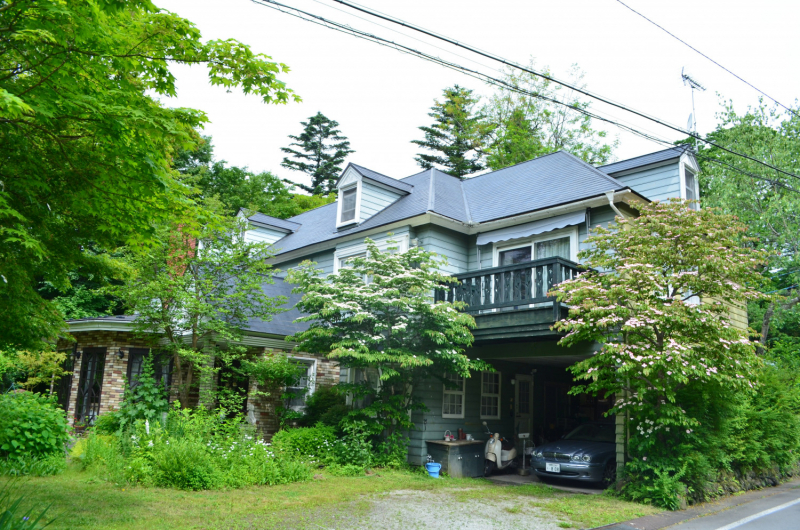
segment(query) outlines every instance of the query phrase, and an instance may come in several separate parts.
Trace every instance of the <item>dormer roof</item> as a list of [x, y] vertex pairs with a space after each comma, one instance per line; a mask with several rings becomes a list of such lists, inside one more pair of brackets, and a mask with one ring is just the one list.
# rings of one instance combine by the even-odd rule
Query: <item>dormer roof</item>
[[655, 164], [657, 164], [680, 158], [685, 153], [692, 150], [689, 144], [684, 144], [656, 152], [598, 167], [597, 169], [607, 174], [611, 175], [625, 171], [636, 169]]
[[[302, 225], [299, 223], [270, 216], [258, 212], [246, 218], [254, 225], [269, 228], [287, 233], [287, 234], [295, 232], [300, 229]], [[245, 211], [241, 208], [240, 213], [244, 216]]]
[[347, 167], [346, 167], [336, 185], [338, 187], [342, 179], [346, 174], [348, 169], [351, 168], [361, 175], [361, 176], [381, 185], [391, 188], [402, 194], [409, 194], [413, 189], [413, 185], [412, 185], [355, 164], [349, 163]]

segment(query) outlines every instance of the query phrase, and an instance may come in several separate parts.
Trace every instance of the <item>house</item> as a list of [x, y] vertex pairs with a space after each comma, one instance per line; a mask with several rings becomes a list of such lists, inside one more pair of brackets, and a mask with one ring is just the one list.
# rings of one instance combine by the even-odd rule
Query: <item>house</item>
[[[475, 342], [468, 355], [489, 361], [497, 369], [467, 378], [452, 378], [452, 387], [432, 380], [414, 389], [428, 406], [428, 412], [414, 412], [408, 462], [422, 464], [428, 453], [428, 440], [441, 440], [445, 431], [460, 429], [480, 440], [485, 420], [492, 431], [507, 434], [529, 433], [536, 443], [557, 438], [581, 422], [597, 420], [612, 406], [608, 400], [567, 394], [573, 380], [565, 368], [595, 351], [596, 343], [568, 349], [558, 346], [559, 334], [551, 330], [552, 323], [566, 315], [568, 309], [545, 296], [550, 286], [573, 276], [579, 267], [578, 257], [592, 226], [607, 226], [616, 215], [634, 216], [636, 202], [673, 198], [698, 199], [697, 162], [689, 147], [681, 146], [596, 168], [565, 152], [557, 152], [504, 169], [462, 180], [432, 168], [399, 180], [350, 163], [337, 183], [337, 201], [283, 221], [258, 213], [248, 218], [252, 228], [248, 237], [275, 245], [274, 266], [285, 271], [309, 259], [327, 274], [336, 274], [349, 258], [365, 253], [364, 238], [369, 237], [384, 249], [392, 239], [401, 251], [415, 245], [448, 257], [445, 272], [460, 280], [445, 296], [467, 302], [476, 320]], [[79, 416], [89, 405], [98, 414], [120, 402], [122, 374], [135, 369], [139, 346], [131, 338], [129, 317], [75, 321], [68, 323], [84, 355], [76, 359], [68, 409]], [[291, 355], [292, 345], [283, 340], [301, 325], [291, 322], [298, 312], [294, 309], [266, 323], [250, 323], [246, 341], [255, 348], [279, 349]], [[309, 377], [317, 386], [339, 380], [377, 382], [376, 374], [342, 370], [320, 356], [308, 356]], [[248, 403], [251, 421], [258, 421], [267, 435], [275, 429], [269, 405]], [[618, 418], [618, 462], [623, 461], [625, 432], [623, 418]], [[282, 282], [285, 272], [276, 275], [275, 294], [289, 294], [290, 287]], [[102, 378], [99, 368], [84, 368], [88, 360], [105, 356]]]

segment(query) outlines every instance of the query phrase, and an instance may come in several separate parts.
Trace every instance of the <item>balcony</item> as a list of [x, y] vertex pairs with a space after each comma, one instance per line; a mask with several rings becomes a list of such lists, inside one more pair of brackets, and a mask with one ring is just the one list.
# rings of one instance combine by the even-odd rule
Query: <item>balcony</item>
[[550, 330], [551, 325], [567, 315], [567, 308], [546, 294], [554, 285], [575, 277], [583, 268], [577, 263], [558, 257], [551, 257], [507, 266], [484, 269], [456, 275], [458, 282], [444, 287], [436, 293], [436, 300], [459, 301], [467, 303], [466, 311], [475, 317], [478, 327], [472, 332], [477, 342], [555, 337], [557, 333]]

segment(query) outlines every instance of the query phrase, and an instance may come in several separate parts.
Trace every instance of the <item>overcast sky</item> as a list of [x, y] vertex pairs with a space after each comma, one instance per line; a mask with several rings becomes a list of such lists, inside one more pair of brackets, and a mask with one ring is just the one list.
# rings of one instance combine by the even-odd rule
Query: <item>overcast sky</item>
[[[210, 86], [203, 67], [177, 67], [178, 97], [165, 101], [170, 105], [205, 110], [210, 120], [204, 133], [213, 136], [216, 158], [257, 171], [267, 170], [295, 180], [298, 176], [279, 166], [289, 135], [301, 133], [300, 122], [320, 111], [337, 122], [355, 151], [348, 160], [398, 179], [420, 171], [413, 158], [419, 149], [409, 141], [423, 137], [417, 127], [430, 124], [429, 107], [444, 88], [458, 83], [486, 96], [491, 89], [464, 75], [384, 47], [293, 18], [245, 0], [156, 0], [157, 5], [194, 21], [206, 39], [235, 38], [291, 67], [291, 72], [280, 77], [303, 98], [303, 102], [266, 106], [259, 98]], [[438, 0], [391, 2], [360, 0], [360, 3], [517, 62], [527, 63], [530, 57], [562, 78], [574, 62], [586, 72], [584, 80], [592, 91], [685, 128], [691, 109], [691, 91], [681, 83], [682, 67], [708, 88], [695, 99], [699, 133], [714, 129], [720, 94], [742, 111], [757, 103], [758, 93], [613, 0], [510, 1]], [[794, 104], [800, 82], [797, 54], [800, 50], [800, 3], [787, 1], [675, 0], [667, 2], [625, 1], [634, 8], [784, 104]], [[396, 26], [356, 18], [348, 8], [327, 0], [282, 0], [289, 4], [497, 75], [498, 65]], [[629, 158], [661, 149], [658, 145], [607, 126], [608, 133], [620, 136], [616, 159]], [[682, 135], [594, 103], [592, 108], [673, 141]]]

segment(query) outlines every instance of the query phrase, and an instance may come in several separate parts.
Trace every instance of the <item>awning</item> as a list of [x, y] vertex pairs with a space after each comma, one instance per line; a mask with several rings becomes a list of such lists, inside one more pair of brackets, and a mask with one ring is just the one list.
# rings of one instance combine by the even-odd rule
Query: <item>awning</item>
[[570, 226], [582, 223], [585, 221], [586, 210], [543, 219], [532, 222], [483, 233], [478, 235], [477, 244], [479, 246], [497, 242], [527, 237]]

